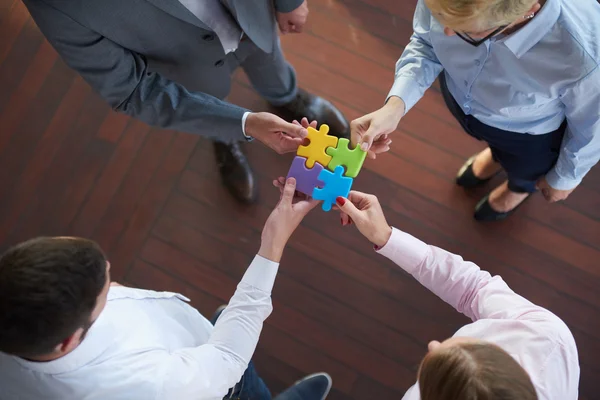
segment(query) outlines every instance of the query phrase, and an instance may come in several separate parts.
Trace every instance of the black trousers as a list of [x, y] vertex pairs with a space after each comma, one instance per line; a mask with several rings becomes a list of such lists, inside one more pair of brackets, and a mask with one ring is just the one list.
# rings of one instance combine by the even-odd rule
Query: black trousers
[[477, 139], [486, 142], [490, 147], [494, 160], [500, 164], [508, 175], [509, 189], [514, 192], [525, 193], [531, 193], [536, 191], [535, 185], [538, 179], [545, 175], [556, 164], [567, 125], [566, 121], [555, 131], [545, 134], [535, 135], [506, 131], [486, 125], [471, 115], [466, 116], [448, 89], [443, 71], [440, 75], [440, 81], [443, 97], [448, 108], [467, 133]]

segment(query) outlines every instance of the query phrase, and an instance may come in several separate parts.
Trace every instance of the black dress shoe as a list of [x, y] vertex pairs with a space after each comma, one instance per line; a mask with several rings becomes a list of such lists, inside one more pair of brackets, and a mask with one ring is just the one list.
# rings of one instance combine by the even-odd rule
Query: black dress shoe
[[251, 204], [255, 202], [257, 197], [257, 187], [256, 180], [246, 157], [242, 151], [239, 143], [227, 144], [219, 142], [213, 142], [217, 162], [221, 175], [224, 184], [234, 197], [239, 201], [246, 204]]
[[474, 155], [466, 161], [464, 165], [459, 169], [456, 179], [456, 184], [462, 187], [467, 188], [473, 188], [484, 184], [494, 177], [497, 173], [488, 178], [482, 179], [475, 176], [473, 169], [473, 164], [477, 156], [478, 155]]
[[332, 378], [326, 373], [323, 372], [310, 375], [300, 380], [286, 390], [275, 397], [274, 400], [303, 400], [307, 399], [314, 400], [325, 400], [332, 386]]
[[520, 203], [514, 208], [506, 212], [500, 212], [493, 209], [489, 201], [489, 194], [482, 198], [478, 203], [475, 208], [474, 218], [478, 221], [484, 222], [504, 220], [514, 213], [525, 201], [531, 197], [531, 194]]
[[311, 123], [314, 119], [319, 125], [324, 124], [328, 125], [330, 129], [329, 135], [335, 136], [339, 138], [350, 138], [350, 127], [348, 122], [342, 113], [330, 102], [320, 97], [311, 94], [299, 88], [298, 93], [295, 99], [288, 103], [282, 106], [274, 106], [275, 113], [287, 121], [297, 120], [298, 122], [305, 116]]

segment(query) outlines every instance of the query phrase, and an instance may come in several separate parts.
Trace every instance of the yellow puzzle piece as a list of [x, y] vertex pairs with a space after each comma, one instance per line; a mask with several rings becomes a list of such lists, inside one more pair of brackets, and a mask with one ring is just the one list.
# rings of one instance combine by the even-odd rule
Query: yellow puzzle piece
[[306, 158], [306, 168], [312, 168], [316, 161], [324, 167], [327, 167], [332, 158], [332, 157], [325, 152], [328, 147], [336, 147], [338, 142], [338, 138], [326, 134], [330, 131], [328, 125], [322, 124], [318, 131], [312, 127], [308, 127], [308, 138], [310, 142], [307, 146], [299, 146], [297, 153], [297, 155]]

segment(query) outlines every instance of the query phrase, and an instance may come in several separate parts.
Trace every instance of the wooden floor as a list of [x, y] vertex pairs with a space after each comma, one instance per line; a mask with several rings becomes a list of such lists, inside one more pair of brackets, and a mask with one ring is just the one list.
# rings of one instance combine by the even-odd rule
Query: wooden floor
[[[238, 206], [221, 186], [209, 142], [197, 136], [155, 129], [114, 113], [58, 57], [41, 35], [20, 0], [0, 0], [0, 250], [27, 238], [42, 235], [79, 235], [96, 239], [111, 257], [115, 279], [134, 286], [183, 292], [205, 316], [230, 297], [245, 268], [258, 249], [261, 227], [279, 195], [269, 181], [286, 172], [292, 156], [280, 157], [256, 142], [246, 149], [260, 182], [260, 203], [251, 207]], [[595, 168], [565, 204], [548, 205], [539, 195], [527, 202], [511, 220], [492, 225], [475, 224], [471, 216], [474, 205], [486, 190], [467, 193], [453, 184], [454, 172], [481, 145], [464, 134], [446, 109], [436, 85], [406, 117], [395, 134], [392, 152], [368, 163], [353, 187], [379, 195], [390, 223], [430, 243], [460, 254], [495, 274], [500, 274], [515, 291], [558, 314], [570, 326], [578, 343], [581, 366], [581, 399], [599, 399], [600, 349], [600, 168]], [[289, 244], [274, 291], [274, 312], [267, 322], [255, 357], [259, 371], [275, 393], [305, 374], [323, 370], [333, 375], [334, 385], [330, 400], [398, 399], [415, 380], [417, 367], [429, 340], [447, 338], [467, 320], [380, 256], [352, 229], [342, 229], [337, 214], [316, 212], [308, 217]], [[310, 23], [305, 35], [283, 37], [285, 53], [297, 70], [302, 87], [331, 99], [351, 120], [380, 107], [392, 82], [394, 65], [410, 35], [415, 0], [310, 0]], [[231, 101], [260, 111], [267, 106], [250, 88], [245, 77], [238, 73]]]

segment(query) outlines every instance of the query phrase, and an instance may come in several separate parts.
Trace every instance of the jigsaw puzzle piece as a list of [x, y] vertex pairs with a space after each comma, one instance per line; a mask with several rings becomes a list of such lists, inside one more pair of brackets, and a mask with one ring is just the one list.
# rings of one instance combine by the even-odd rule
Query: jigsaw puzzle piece
[[365, 160], [367, 153], [358, 147], [358, 146], [353, 149], [349, 149], [350, 142], [348, 139], [342, 138], [338, 140], [338, 144], [336, 148], [331, 147], [326, 149], [326, 153], [333, 157], [327, 166], [329, 170], [334, 171], [339, 166], [343, 166], [346, 168], [344, 176], [355, 178], [360, 171]]
[[314, 189], [317, 187], [323, 187], [325, 183], [321, 180], [319, 180], [319, 176], [324, 167], [320, 164], [316, 162], [312, 168], [306, 168], [306, 158], [298, 156], [296, 156], [293, 161], [288, 173], [287, 178], [292, 177], [296, 179], [296, 190], [312, 197]]
[[347, 197], [353, 182], [353, 178], [345, 177], [343, 175], [344, 169], [342, 166], [338, 166], [333, 173], [325, 169], [320, 173], [318, 178], [325, 182], [323, 188], [315, 188], [312, 196], [314, 199], [323, 201], [322, 208], [325, 211], [330, 211], [338, 196]]
[[298, 156], [304, 157], [307, 159], [306, 164], [307, 168], [312, 168], [316, 162], [326, 167], [330, 162], [332, 157], [325, 152], [328, 147], [336, 147], [338, 142], [338, 138], [333, 136], [328, 135], [329, 129], [328, 125], [322, 124], [318, 130], [311, 127], [307, 127], [308, 135], [307, 137], [310, 142], [307, 146], [299, 146], [297, 153]]

